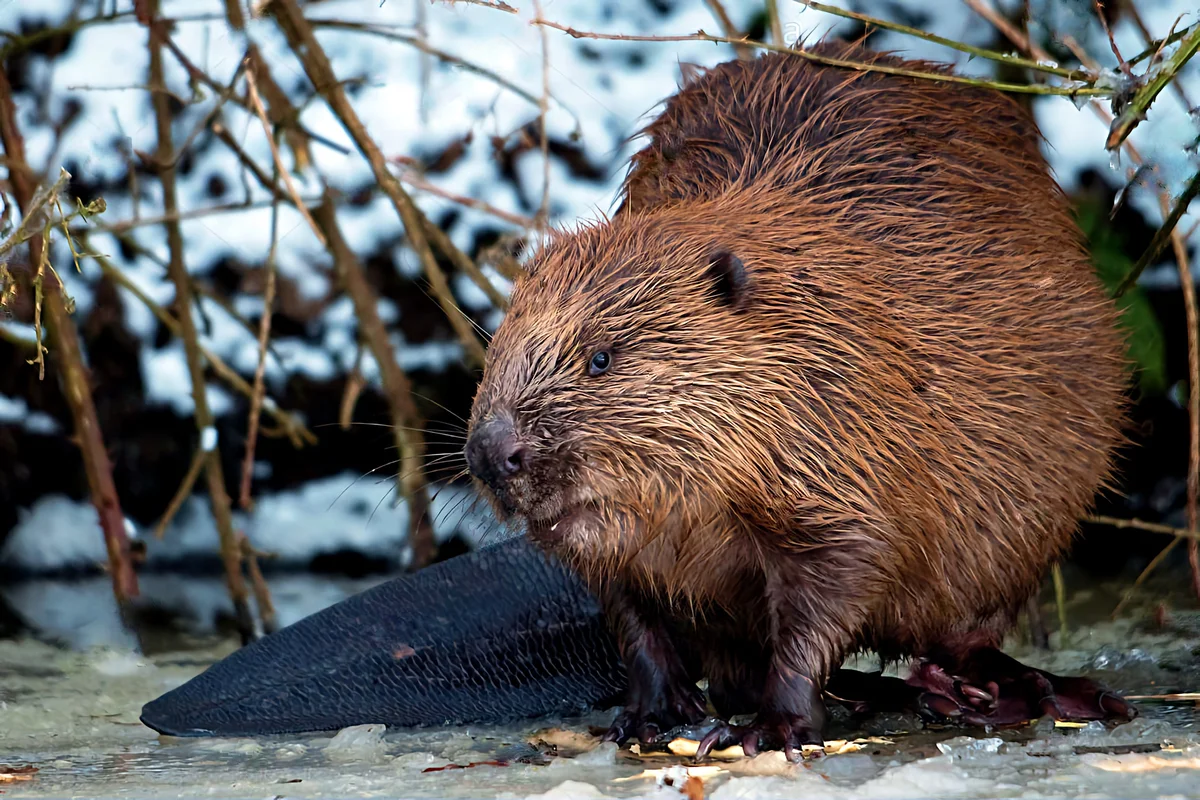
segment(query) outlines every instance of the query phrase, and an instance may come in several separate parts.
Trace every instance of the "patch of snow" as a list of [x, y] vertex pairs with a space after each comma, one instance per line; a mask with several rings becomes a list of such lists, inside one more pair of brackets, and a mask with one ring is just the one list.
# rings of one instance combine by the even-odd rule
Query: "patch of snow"
[[18, 523], [0, 548], [0, 564], [33, 572], [61, 569], [89, 569], [106, 562], [107, 556], [96, 510], [90, 503], [76, 501], [61, 495], [47, 495], [38, 499], [31, 508], [18, 510]]
[[29, 409], [27, 403], [21, 398], [11, 398], [0, 394], [0, 424], [13, 424], [22, 426], [31, 433], [46, 435], [55, 435], [62, 432], [62, 428], [56, 420], [45, 412]]

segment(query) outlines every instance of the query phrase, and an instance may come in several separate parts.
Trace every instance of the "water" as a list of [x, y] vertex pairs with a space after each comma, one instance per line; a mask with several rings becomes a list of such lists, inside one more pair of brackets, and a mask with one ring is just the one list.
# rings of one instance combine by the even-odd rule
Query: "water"
[[[590, 729], [607, 725], [612, 711], [572, 719], [542, 720], [513, 725], [399, 731], [366, 726], [337, 733], [234, 739], [180, 739], [159, 736], [137, 723], [140, 705], [198, 673], [235, 646], [213, 628], [195, 623], [187, 635], [153, 637], [152, 655], [139, 655], [121, 641], [102, 643], [94, 628], [83, 649], [69, 649], [28, 635], [0, 643], [0, 766], [38, 770], [6, 781], [0, 767], [0, 789], [8, 798], [83, 795], [95, 797], [486, 797], [490, 798], [681, 797], [701, 790], [709, 798], [841, 797], [1200, 797], [1200, 711], [1194, 703], [1141, 702], [1141, 718], [1118, 727], [1060, 728], [1048, 720], [1004, 731], [923, 727], [918, 719], [900, 714], [879, 717], [851, 730], [840, 716], [829, 733], [831, 738], [874, 737], [858, 748], [794, 767], [775, 754], [694, 768], [686, 757], [640, 756], [598, 742]], [[1132, 603], [1129, 617], [1108, 621], [1117, 586], [1075, 592], [1069, 611], [1074, 624], [1066, 646], [1046, 652], [1015, 645], [1009, 649], [1020, 659], [1058, 672], [1085, 673], [1131, 695], [1200, 690], [1200, 621], [1195, 612], [1168, 614], [1165, 625], [1147, 623], [1153, 599]], [[305, 576], [280, 581], [280, 597], [337, 597], [355, 588], [352, 583]], [[5, 590], [7, 598], [41, 597], [41, 619], [66, 624], [46, 604], [57, 594], [46, 586], [25, 585], [21, 591]]]

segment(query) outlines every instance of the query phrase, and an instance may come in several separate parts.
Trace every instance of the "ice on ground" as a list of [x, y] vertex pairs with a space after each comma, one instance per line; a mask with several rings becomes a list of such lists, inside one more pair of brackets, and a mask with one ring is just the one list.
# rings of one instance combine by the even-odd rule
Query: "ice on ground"
[[[682, 797], [675, 787], [658, 787], [690, 762], [677, 757], [635, 757], [629, 750], [599, 743], [589, 729], [608, 725], [614, 712], [600, 711], [581, 718], [538, 720], [501, 726], [473, 725], [450, 729], [390, 730], [367, 724], [329, 733], [226, 739], [163, 738], [137, 723], [140, 705], [179, 684], [234, 648], [231, 642], [213, 640], [212, 629], [193, 636], [189, 647], [140, 657], [117, 642], [75, 653], [31, 639], [0, 642], [0, 765], [38, 768], [32, 780], [2, 786], [7, 798], [82, 795], [107, 798], [193, 797], [314, 797], [579, 798]], [[706, 797], [723, 800], [791, 798], [901, 800], [912, 798], [1200, 798], [1200, 707], [1145, 701], [1138, 720], [1114, 727], [1097, 723], [1078, 728], [1059, 727], [1049, 720], [1005, 730], [924, 727], [916, 716], [899, 715], [887, 721], [890, 743], [872, 743], [862, 750], [792, 766], [778, 753], [715, 764], [700, 774]], [[1106, 610], [1101, 621], [1074, 625], [1071, 650], [1045, 652], [1014, 645], [1010, 652], [1024, 661], [1070, 674], [1087, 674], [1124, 693], [1152, 695], [1200, 687], [1200, 629], [1153, 630], [1135, 617], [1112, 622], [1105, 619], [1122, 585], [1092, 594]], [[1146, 656], [1125, 661], [1097, 658], [1117, 642]], [[851, 728], [847, 716], [835, 711], [832, 736], [853, 738], [867, 731]], [[290, 591], [276, 581], [281, 594], [332, 595], [313, 584]], [[1134, 606], [1140, 616], [1162, 597], [1151, 591]]]
[[341, 729], [325, 746], [324, 751], [328, 758], [345, 761], [365, 761], [376, 760], [386, 752], [386, 745], [383, 739], [386, 728], [383, 724], [365, 724]]

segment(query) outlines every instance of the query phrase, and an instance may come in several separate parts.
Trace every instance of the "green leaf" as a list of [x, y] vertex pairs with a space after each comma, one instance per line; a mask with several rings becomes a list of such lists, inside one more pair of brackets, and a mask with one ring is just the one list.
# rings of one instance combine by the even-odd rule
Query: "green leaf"
[[[1116, 301], [1121, 313], [1121, 323], [1126, 332], [1128, 356], [1134, 367], [1140, 389], [1147, 395], [1161, 394], [1167, 390], [1166, 345], [1161, 326], [1153, 309], [1143, 290], [1134, 286]], [[1124, 238], [1120, 231], [1113, 228], [1104, 212], [1097, 203], [1083, 203], [1077, 209], [1077, 217], [1081, 228], [1087, 237], [1093, 264], [1099, 277], [1109, 291], [1113, 292], [1133, 267], [1134, 261], [1124, 250]]]

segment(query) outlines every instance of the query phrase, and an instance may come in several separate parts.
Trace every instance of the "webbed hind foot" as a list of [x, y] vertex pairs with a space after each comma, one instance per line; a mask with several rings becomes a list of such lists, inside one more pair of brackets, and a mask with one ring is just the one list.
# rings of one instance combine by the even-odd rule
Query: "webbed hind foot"
[[940, 657], [917, 663], [906, 683], [920, 691], [916, 709], [926, 717], [956, 719], [972, 725], [1008, 725], [1048, 716], [1058, 721], [1081, 722], [1097, 720], [1129, 720], [1138, 715], [1136, 709], [1118, 695], [1087, 678], [1060, 676], [1025, 665], [995, 648], [978, 647], [957, 658]]

